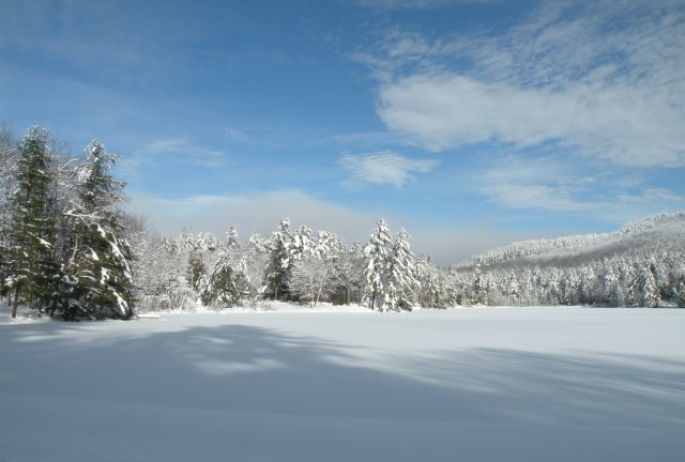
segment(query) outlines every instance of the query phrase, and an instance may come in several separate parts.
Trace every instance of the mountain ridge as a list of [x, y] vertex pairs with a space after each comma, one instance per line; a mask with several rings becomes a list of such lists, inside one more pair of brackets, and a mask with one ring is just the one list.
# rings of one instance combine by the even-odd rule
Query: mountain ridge
[[558, 265], [567, 259], [569, 264], [579, 264], [578, 260], [595, 260], [599, 258], [610, 258], [626, 253], [636, 253], [668, 251], [677, 246], [681, 250], [685, 245], [685, 211], [671, 214], [663, 213], [638, 219], [625, 224], [616, 231], [600, 234], [596, 233], [569, 235], [551, 239], [535, 239], [520, 241], [478, 254], [455, 266], [460, 270], [479, 266], [483, 267], [508, 266], [514, 264], [553, 264]]

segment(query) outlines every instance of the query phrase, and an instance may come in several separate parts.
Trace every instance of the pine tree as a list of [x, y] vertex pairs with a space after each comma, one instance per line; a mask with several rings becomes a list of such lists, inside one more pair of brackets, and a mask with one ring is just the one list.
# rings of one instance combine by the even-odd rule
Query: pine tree
[[310, 255], [314, 249], [313, 247], [312, 230], [302, 224], [292, 235], [288, 249], [288, 254], [289, 260], [293, 265], [298, 261]]
[[200, 283], [202, 279], [206, 274], [206, 268], [200, 252], [196, 250], [194, 250], [189, 253], [188, 260], [188, 265], [186, 275], [186, 279], [195, 292], [200, 292]]
[[385, 311], [386, 306], [385, 301], [385, 293], [384, 291], [387, 287], [387, 265], [392, 243], [392, 235], [384, 220], [382, 219], [378, 221], [375, 231], [372, 234], [369, 243], [364, 247], [365, 263], [364, 277], [365, 281], [365, 298], [369, 308], [373, 310], [377, 305], [381, 311]]
[[660, 296], [658, 287], [654, 273], [654, 266], [652, 262], [646, 262], [640, 266], [637, 283], [639, 292], [638, 301], [638, 305], [641, 307], [649, 307], [654, 308], [659, 306], [660, 302]]
[[235, 250], [239, 250], [241, 247], [239, 240], [239, 236], [237, 230], [234, 226], [231, 226], [226, 233], [226, 244], [227, 248]]
[[206, 284], [201, 289], [201, 295], [202, 301], [206, 306], [217, 302], [223, 305], [227, 305], [235, 303], [239, 300], [240, 296], [235, 284], [234, 270], [231, 265], [230, 256], [229, 252], [224, 249], [219, 251], [218, 257], [211, 269], [205, 280]]
[[409, 236], [405, 230], [401, 229], [398, 234], [391, 251], [388, 267], [389, 272], [388, 276], [389, 284], [388, 291], [389, 307], [393, 309], [402, 309], [410, 311], [412, 310], [414, 292], [417, 282], [414, 276], [414, 264], [413, 255], [410, 249], [409, 240]]
[[418, 304], [425, 308], [434, 308], [436, 295], [435, 292], [436, 287], [435, 280], [435, 268], [429, 255], [422, 255], [415, 261], [414, 270], [415, 277], [418, 286], [417, 297]]
[[86, 148], [87, 157], [84, 163], [77, 171], [77, 197], [72, 203], [72, 208], [65, 213], [73, 220], [72, 252], [65, 269], [72, 282], [73, 288], [67, 304], [62, 309], [62, 314], [65, 319], [78, 319], [82, 318], [99, 319], [108, 318], [129, 319], [133, 313], [132, 277], [129, 262], [134, 257], [128, 244], [124, 237], [125, 233], [122, 223], [122, 216], [116, 206], [123, 200], [122, 191], [125, 183], [114, 178], [109, 172], [120, 156], [108, 154], [101, 142], [93, 141]]
[[290, 275], [292, 268], [293, 262], [290, 257], [290, 250], [292, 242], [292, 234], [290, 226], [290, 222], [288, 218], [283, 218], [280, 223], [280, 227], [279, 231], [272, 233], [271, 239], [268, 245], [270, 251], [271, 259], [270, 264], [266, 271], [266, 278], [269, 282], [273, 290], [274, 299], [278, 300], [281, 293], [288, 292]]
[[681, 281], [677, 284], [676, 289], [676, 298], [677, 306], [681, 308], [685, 308], [685, 281]]
[[19, 146], [16, 168], [16, 187], [11, 199], [12, 215], [8, 243], [9, 248], [3, 284], [5, 290], [11, 293], [13, 297], [12, 317], [16, 317], [18, 304], [25, 303], [32, 307], [42, 310], [53, 303], [56, 297], [57, 285], [60, 279], [59, 268], [55, 258], [55, 226], [54, 217], [49, 214], [55, 199], [50, 195], [53, 178], [50, 166], [51, 162], [48, 150], [48, 130], [32, 126], [27, 131]]

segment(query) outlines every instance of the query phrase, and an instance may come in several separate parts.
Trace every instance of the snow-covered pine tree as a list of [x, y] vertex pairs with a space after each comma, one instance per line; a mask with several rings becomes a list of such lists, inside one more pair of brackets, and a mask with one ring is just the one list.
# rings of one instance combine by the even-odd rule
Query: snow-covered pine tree
[[[11, 222], [11, 194], [14, 189], [16, 181], [17, 146], [12, 133], [6, 126], [2, 125], [0, 127], [0, 225], [0, 231], [4, 237], [6, 233], [8, 233]], [[6, 248], [0, 247], [0, 257], [1, 258], [2, 252], [6, 252]], [[0, 246], [4, 244], [0, 241]]]
[[676, 284], [675, 294], [677, 306], [681, 308], [685, 308], [685, 281], [681, 281]]
[[447, 308], [443, 303], [444, 299], [443, 286], [439, 269], [432, 263], [430, 255], [421, 255], [414, 263], [414, 276], [417, 282], [416, 287], [416, 298], [419, 305], [425, 308]]
[[338, 259], [341, 254], [345, 252], [345, 245], [343, 239], [333, 232], [327, 231], [318, 231], [318, 237], [311, 247], [311, 251], [320, 258], [334, 261]]
[[198, 232], [197, 239], [195, 244], [195, 248], [204, 252], [212, 252], [216, 251], [219, 247], [219, 242], [214, 233], [210, 232]]
[[206, 274], [207, 270], [204, 261], [200, 252], [196, 250], [192, 250], [189, 254], [186, 276], [187, 281], [194, 291], [199, 293], [200, 289], [200, 283], [202, 279]]
[[292, 235], [289, 218], [285, 218], [280, 221], [279, 231], [273, 232], [268, 245], [271, 257], [270, 265], [266, 268], [266, 279], [269, 283], [273, 292], [275, 300], [278, 300], [281, 294], [288, 291], [289, 287], [289, 279], [293, 261], [292, 263], [290, 256], [290, 249], [292, 241]]
[[[2, 289], [7, 271], [6, 265], [7, 261], [6, 257], [9, 251], [11, 216], [11, 193], [14, 189], [16, 164], [16, 143], [13, 138], [12, 132], [3, 124], [0, 128], [0, 173], [0, 212], [0, 289]], [[0, 290], [3, 296], [5, 295], [4, 290]]]
[[268, 289], [269, 282], [268, 277], [272, 261], [270, 251], [257, 232], [251, 234], [245, 253], [245, 258], [241, 260], [240, 268], [245, 277], [244, 281], [247, 285], [247, 292], [252, 304], [256, 305], [258, 300]]
[[60, 310], [63, 317], [71, 320], [84, 318], [95, 319], [113, 318], [128, 319], [132, 316], [134, 299], [132, 294], [133, 282], [129, 263], [134, 257], [125, 236], [125, 230], [122, 224], [122, 215], [117, 206], [123, 201], [124, 182], [113, 177], [110, 171], [118, 159], [119, 155], [110, 155], [99, 141], [94, 140], [85, 149], [87, 157], [76, 173], [76, 196], [66, 214], [73, 222], [73, 232], [70, 244], [70, 256], [65, 265], [65, 270], [73, 285], [69, 299]]
[[388, 268], [388, 296], [389, 304], [388, 308], [400, 310], [401, 309], [411, 311], [413, 304], [414, 292], [417, 282], [414, 276], [414, 262], [413, 255], [410, 249], [409, 236], [403, 227], [399, 232], [394, 243], [389, 257]]
[[288, 249], [288, 253], [289, 261], [293, 264], [312, 253], [314, 249], [313, 245], [314, 245], [312, 237], [312, 230], [304, 225], [301, 225], [292, 235]]
[[647, 261], [640, 264], [637, 274], [637, 288], [638, 292], [637, 301], [638, 306], [654, 308], [659, 307], [660, 301], [660, 293], [654, 273], [654, 263], [651, 261]]
[[370, 240], [364, 248], [365, 262], [364, 276], [365, 284], [365, 300], [369, 308], [373, 310], [377, 307], [382, 311], [385, 311], [384, 297], [387, 286], [387, 279], [388, 259], [391, 252], [392, 240], [392, 235], [384, 220], [382, 219], [377, 222], [376, 228], [371, 235]]
[[242, 247], [239, 241], [239, 236], [237, 230], [234, 226], [230, 226], [229, 230], [226, 233], [226, 244], [227, 248], [234, 250], [238, 250]]
[[33, 308], [43, 310], [54, 303], [60, 277], [59, 266], [55, 260], [55, 226], [54, 217], [49, 214], [54, 198], [50, 196], [53, 177], [50, 167], [51, 161], [48, 149], [48, 130], [32, 126], [27, 131], [19, 146], [16, 167], [16, 184], [11, 199], [12, 216], [7, 241], [8, 248], [3, 285], [4, 290], [13, 296], [12, 317], [16, 317], [18, 303], [25, 303]]
[[215, 262], [207, 276], [204, 280], [205, 284], [200, 288], [202, 302], [206, 305], [218, 304], [225, 306], [239, 302], [240, 294], [236, 287], [234, 279], [234, 271], [231, 265], [231, 259], [230, 254], [227, 249], [221, 249]]
[[521, 294], [521, 290], [520, 285], [516, 276], [512, 270], [507, 276], [506, 289], [506, 295], [509, 303], [514, 305], [518, 305], [520, 301]]

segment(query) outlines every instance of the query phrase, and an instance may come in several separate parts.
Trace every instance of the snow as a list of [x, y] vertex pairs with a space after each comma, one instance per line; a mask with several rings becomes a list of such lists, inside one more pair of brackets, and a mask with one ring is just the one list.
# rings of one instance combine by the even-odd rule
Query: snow
[[162, 313], [157, 322], [102, 322], [68, 323], [37, 319], [22, 312], [22, 322], [10, 321], [6, 305], [0, 308], [0, 458], [5, 461], [237, 461], [557, 461], [680, 461], [685, 450], [685, 309], [650, 309], [531, 308], [430, 310], [383, 314], [358, 307], [305, 307], [274, 303], [257, 310], [227, 309], [222, 312]]

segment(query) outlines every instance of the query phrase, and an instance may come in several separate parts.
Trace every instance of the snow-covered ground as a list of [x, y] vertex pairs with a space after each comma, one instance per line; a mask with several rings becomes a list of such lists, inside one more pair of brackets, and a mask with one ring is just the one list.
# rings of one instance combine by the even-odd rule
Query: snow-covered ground
[[293, 461], [669, 461], [684, 460], [685, 439], [685, 310], [667, 309], [516, 308], [504, 309], [464, 309], [383, 314], [347, 307], [302, 308], [278, 304], [270, 311], [234, 311], [186, 314], [163, 313], [160, 318], [126, 322], [63, 323], [29, 318], [10, 322], [4, 307], [0, 321], [0, 462], [91, 461]]

